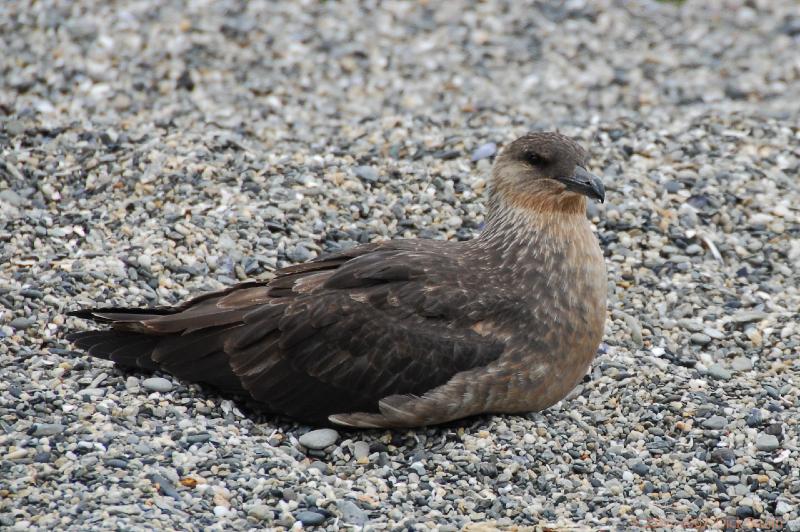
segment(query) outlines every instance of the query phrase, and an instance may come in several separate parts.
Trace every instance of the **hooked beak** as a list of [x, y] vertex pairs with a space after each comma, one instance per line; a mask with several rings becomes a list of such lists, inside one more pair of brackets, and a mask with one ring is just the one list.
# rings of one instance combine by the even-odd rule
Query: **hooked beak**
[[584, 195], [590, 198], [596, 199], [603, 203], [605, 196], [605, 188], [600, 178], [590, 173], [581, 166], [576, 166], [574, 174], [572, 177], [558, 178], [557, 180], [565, 185], [567, 190]]

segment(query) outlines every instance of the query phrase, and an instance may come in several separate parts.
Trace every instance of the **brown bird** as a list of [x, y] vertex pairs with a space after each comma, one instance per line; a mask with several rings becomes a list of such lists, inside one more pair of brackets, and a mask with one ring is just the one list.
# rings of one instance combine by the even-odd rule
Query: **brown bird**
[[607, 290], [604, 257], [585, 214], [587, 197], [604, 201], [604, 187], [599, 179], [586, 171], [587, 153], [574, 140], [557, 133], [532, 133], [515, 140], [499, 155], [493, 167], [486, 229], [472, 241], [393, 240], [359, 246], [279, 270], [271, 281], [245, 283], [198, 297], [173, 308], [131, 309], [83, 309], [72, 314], [110, 325], [110, 329], [74, 333], [68, 338], [93, 356], [109, 359], [122, 366], [161, 371], [253, 400], [270, 412], [287, 415], [310, 424], [334, 424], [352, 427], [408, 427], [435, 424], [481, 413], [518, 413], [541, 410], [563, 399], [585, 375], [603, 336]]

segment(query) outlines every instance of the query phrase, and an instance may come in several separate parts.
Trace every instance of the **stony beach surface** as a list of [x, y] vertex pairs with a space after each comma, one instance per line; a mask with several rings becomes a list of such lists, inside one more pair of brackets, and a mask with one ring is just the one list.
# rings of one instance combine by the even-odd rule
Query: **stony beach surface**
[[[0, 13], [0, 529], [236, 530], [285, 527], [472, 530], [543, 525], [556, 529], [687, 528], [738, 521], [800, 532], [800, 391], [800, 7], [792, 0], [689, 2], [461, 2], [56, 2], [2, 2]], [[317, 431], [287, 420], [254, 416], [228, 397], [160, 375], [128, 374], [73, 352], [62, 334], [90, 325], [64, 314], [83, 305], [166, 305], [356, 243], [403, 237], [469, 239], [480, 230], [485, 213], [484, 194], [492, 157], [501, 146], [526, 131], [556, 128], [581, 140], [592, 154], [592, 170], [605, 177], [607, 202], [589, 207], [609, 268], [609, 316], [605, 341], [589, 374], [569, 398], [543, 413], [475, 418], [441, 427], [403, 431]]]

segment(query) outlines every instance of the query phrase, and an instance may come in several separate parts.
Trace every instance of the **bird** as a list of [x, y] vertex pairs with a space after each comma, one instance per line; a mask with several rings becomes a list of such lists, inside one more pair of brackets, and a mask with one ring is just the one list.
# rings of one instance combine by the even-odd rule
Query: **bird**
[[80, 309], [69, 314], [99, 323], [106, 328], [72, 333], [66, 338], [91, 355], [133, 370], [161, 371], [186, 381], [205, 384], [259, 406], [263, 411], [311, 425], [393, 429], [435, 425], [481, 414], [522, 414], [546, 409], [564, 398], [584, 378], [602, 340], [606, 315], [607, 277], [604, 256], [586, 214], [587, 200], [605, 201], [604, 183], [588, 171], [588, 152], [573, 139], [556, 132], [531, 132], [513, 141], [498, 154], [492, 167], [484, 229], [468, 241], [397, 239], [359, 245], [277, 270], [271, 280], [249, 281], [196, 297], [174, 307]]

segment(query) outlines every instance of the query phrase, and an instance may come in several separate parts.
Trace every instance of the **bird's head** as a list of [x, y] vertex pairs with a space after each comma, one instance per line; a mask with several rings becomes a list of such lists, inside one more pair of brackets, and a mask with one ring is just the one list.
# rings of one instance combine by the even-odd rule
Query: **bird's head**
[[569, 137], [553, 132], [539, 132], [528, 134], [515, 140], [504, 149], [495, 162], [492, 175], [492, 200], [506, 205], [539, 211], [585, 212], [585, 197], [604, 201], [605, 191], [601, 180], [587, 171], [588, 154], [582, 147]]

